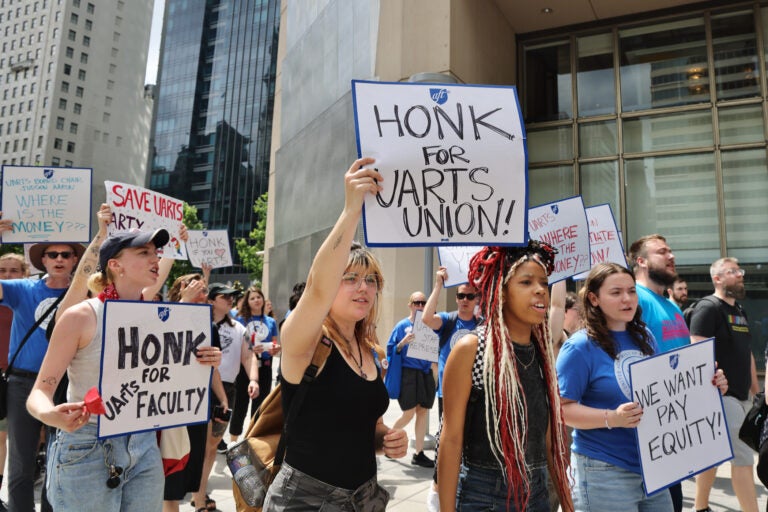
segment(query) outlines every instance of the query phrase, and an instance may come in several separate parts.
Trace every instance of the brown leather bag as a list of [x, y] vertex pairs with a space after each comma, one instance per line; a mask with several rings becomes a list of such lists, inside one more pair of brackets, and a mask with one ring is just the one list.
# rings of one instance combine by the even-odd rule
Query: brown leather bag
[[[281, 386], [278, 384], [265, 399], [252, 419], [246, 434], [246, 438], [251, 450], [251, 456], [253, 464], [260, 476], [263, 487], [263, 492], [258, 492], [260, 499], [257, 506], [248, 505], [236, 483], [233, 479], [233, 491], [237, 512], [261, 512], [264, 496], [281, 466], [285, 452], [285, 446], [287, 426], [283, 412], [281, 396]], [[327, 337], [323, 336], [317, 346], [310, 364], [305, 371], [304, 376], [291, 405], [289, 413], [289, 423], [293, 421], [300, 408], [309, 385], [315, 378], [319, 369], [323, 366], [331, 351], [332, 343]]]

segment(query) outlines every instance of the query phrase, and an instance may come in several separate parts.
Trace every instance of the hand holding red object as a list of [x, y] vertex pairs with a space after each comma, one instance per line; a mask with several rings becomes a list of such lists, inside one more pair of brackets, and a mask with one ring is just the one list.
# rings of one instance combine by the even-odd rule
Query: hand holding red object
[[85, 403], [85, 408], [89, 413], [98, 415], [101, 414], [105, 414], [106, 410], [102, 399], [96, 386], [94, 386], [87, 392], [84, 399]]

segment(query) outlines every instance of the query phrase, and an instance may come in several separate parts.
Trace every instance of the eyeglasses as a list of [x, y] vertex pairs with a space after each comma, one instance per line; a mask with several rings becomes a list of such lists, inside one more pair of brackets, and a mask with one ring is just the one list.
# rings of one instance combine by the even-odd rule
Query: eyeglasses
[[465, 300], [463, 299], [469, 300], [473, 300], [479, 295], [475, 293], [457, 293], [456, 296], [458, 300]]
[[75, 254], [71, 251], [47, 251], [43, 254], [50, 259], [55, 259], [59, 256], [66, 260], [73, 256]]
[[744, 269], [736, 269], [730, 268], [720, 272], [723, 274], [733, 275], [739, 277], [743, 277], [746, 273]]
[[380, 284], [379, 276], [376, 274], [369, 274], [362, 276], [353, 272], [343, 274], [342, 279], [342, 283], [349, 287], [358, 288], [363, 280], [367, 287], [371, 287], [378, 291]]
[[422, 307], [426, 305], [426, 301], [416, 300], [414, 301], [412, 301], [411, 304], [415, 306], [419, 306]]

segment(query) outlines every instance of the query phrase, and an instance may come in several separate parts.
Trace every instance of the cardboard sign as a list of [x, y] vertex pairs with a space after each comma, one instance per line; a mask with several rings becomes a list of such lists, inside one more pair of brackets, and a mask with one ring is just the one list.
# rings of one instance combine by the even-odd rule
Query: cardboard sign
[[89, 242], [91, 212], [92, 168], [67, 168], [24, 166], [2, 166], [2, 203], [1, 208], [4, 218], [13, 220], [13, 231], [2, 233], [2, 243], [47, 242]]
[[448, 247], [438, 247], [438, 258], [441, 266], [446, 266], [448, 277], [443, 284], [446, 288], [463, 284], [468, 282], [468, 277], [469, 265], [471, 258], [482, 248], [477, 246], [452, 246]]
[[191, 264], [200, 269], [204, 263], [213, 268], [219, 268], [232, 266], [232, 260], [228, 232], [225, 230], [189, 230], [186, 244], [186, 248], [189, 258]]
[[509, 87], [352, 81], [358, 154], [377, 159], [373, 165], [383, 177], [383, 191], [375, 196], [367, 195], [364, 207], [365, 242], [370, 246], [492, 245], [524, 245], [527, 240], [527, 168], [525, 135], [515, 87]]
[[720, 393], [711, 381], [715, 373], [714, 348], [714, 337], [710, 339], [632, 363], [629, 367], [633, 400], [643, 406], [643, 416], [637, 428], [637, 439], [641, 460], [645, 490], [649, 496], [677, 482], [731, 459], [733, 455]]
[[210, 305], [122, 301], [106, 301], [104, 309], [101, 372], [99, 387], [107, 412], [98, 417], [98, 437], [101, 438], [208, 421], [210, 391], [211, 367], [200, 364], [195, 357], [195, 348], [211, 345]]
[[581, 195], [535, 207], [529, 210], [529, 228], [530, 238], [548, 243], [557, 249], [558, 253], [555, 258], [555, 268], [549, 279], [550, 284], [554, 283], [590, 269], [590, 254], [588, 222]]
[[105, 181], [106, 193], [106, 199], [112, 210], [112, 220], [108, 227], [108, 232], [129, 231], [133, 229], [148, 231], [163, 228], [169, 232], [170, 238], [169, 243], [158, 252], [161, 257], [169, 257], [175, 259], [187, 259], [186, 249], [179, 236], [179, 232], [183, 219], [183, 201], [137, 186], [117, 182]]
[[416, 338], [409, 344], [407, 355], [412, 358], [421, 359], [433, 362], [438, 362], [439, 344], [439, 336], [429, 327], [424, 324], [422, 320], [423, 313], [420, 311], [416, 311], [412, 332]]
[[[606, 262], [616, 263], [629, 269], [621, 237], [609, 203], [585, 208], [589, 225], [590, 251], [590, 261], [591, 267], [599, 263]], [[586, 279], [588, 272], [574, 276], [574, 279]]]

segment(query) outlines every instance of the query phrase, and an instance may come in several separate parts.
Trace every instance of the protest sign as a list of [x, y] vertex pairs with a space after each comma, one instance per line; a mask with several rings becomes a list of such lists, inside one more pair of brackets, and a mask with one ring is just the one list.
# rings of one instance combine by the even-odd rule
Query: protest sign
[[375, 158], [374, 166], [381, 175], [383, 192], [365, 197], [364, 222], [366, 244], [372, 246], [489, 245], [524, 245], [527, 241], [527, 168], [525, 135], [515, 88], [490, 86], [370, 82], [354, 80], [352, 86], [358, 155]]
[[590, 253], [588, 229], [588, 223], [581, 195], [539, 206], [530, 209], [528, 219], [530, 238], [548, 243], [557, 249], [558, 253], [555, 258], [555, 268], [549, 279], [550, 284], [554, 283], [579, 273], [590, 270]]
[[108, 227], [108, 233], [138, 229], [145, 231], [150, 231], [161, 228], [166, 229], [170, 235], [170, 241], [159, 252], [160, 257], [169, 257], [175, 259], [187, 259], [186, 249], [178, 234], [183, 220], [183, 201], [137, 186], [117, 182], [105, 181], [107, 203], [112, 209], [112, 220]]
[[[590, 267], [602, 262], [612, 262], [628, 268], [627, 262], [620, 234], [609, 204], [603, 204], [585, 208], [589, 225], [590, 253]], [[575, 279], [586, 279], [588, 271], [573, 277]]]
[[643, 416], [636, 430], [646, 494], [650, 495], [673, 484], [732, 458], [732, 450], [719, 390], [711, 383], [715, 372], [714, 349], [714, 338], [631, 363], [629, 368], [633, 400], [643, 407]]
[[202, 264], [206, 264], [213, 268], [227, 267], [232, 266], [232, 260], [228, 232], [225, 230], [188, 230], [189, 237], [186, 243], [186, 247], [190, 263], [196, 267], [201, 268]]
[[446, 267], [448, 277], [443, 284], [446, 288], [466, 283], [468, 280], [469, 265], [471, 258], [482, 248], [477, 246], [449, 246], [447, 247], [438, 247], [438, 258], [441, 266]]
[[210, 305], [123, 301], [106, 301], [104, 311], [101, 371], [99, 388], [107, 413], [99, 416], [97, 437], [101, 438], [208, 421], [211, 367], [198, 363], [195, 356], [196, 348], [211, 345]]
[[422, 318], [423, 314], [422, 311], [416, 311], [415, 317], [412, 330], [415, 338], [409, 345], [407, 355], [412, 358], [421, 359], [433, 362], [438, 362], [439, 342], [439, 336], [429, 327], [424, 324]]
[[91, 196], [92, 168], [65, 168], [26, 166], [2, 166], [2, 189], [1, 208], [4, 217], [13, 221], [13, 231], [2, 233], [2, 243], [47, 242], [86, 242], [90, 241]]

